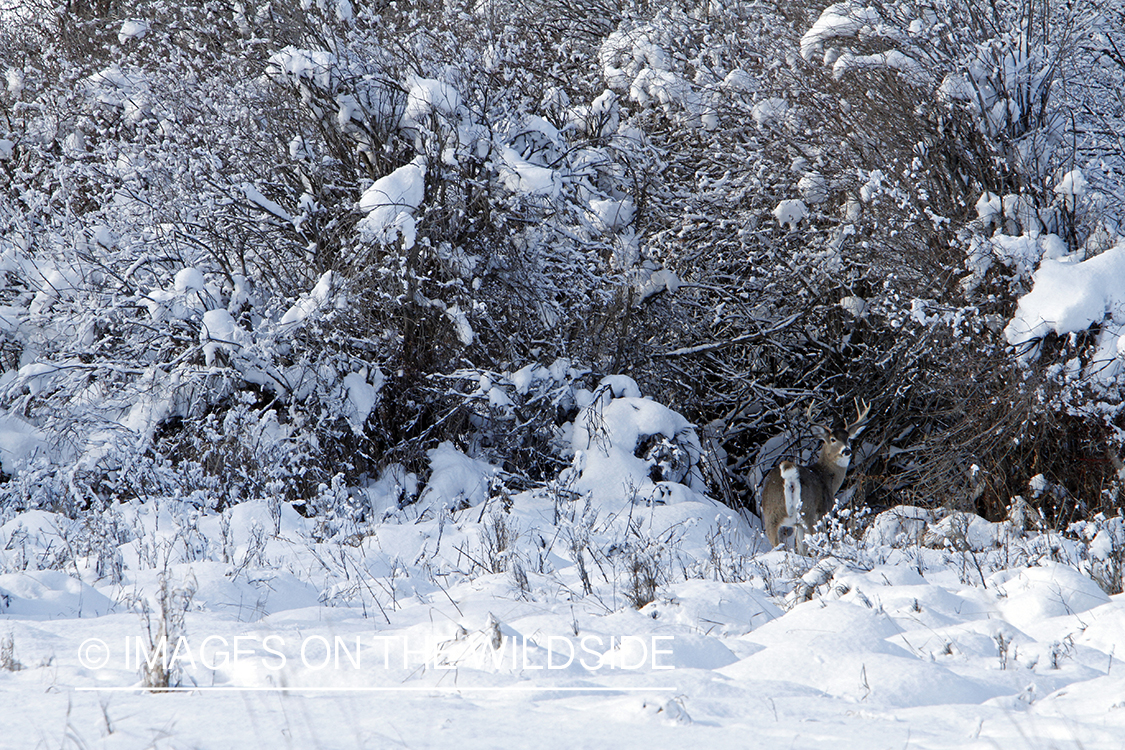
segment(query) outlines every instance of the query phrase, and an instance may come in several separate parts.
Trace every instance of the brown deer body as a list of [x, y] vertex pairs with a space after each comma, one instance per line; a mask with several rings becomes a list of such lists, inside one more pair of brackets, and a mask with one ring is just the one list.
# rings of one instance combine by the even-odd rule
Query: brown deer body
[[796, 552], [806, 554], [804, 535], [813, 532], [820, 520], [832, 510], [836, 494], [842, 485], [851, 459], [850, 443], [863, 429], [871, 406], [857, 402], [857, 419], [845, 428], [833, 430], [817, 423], [811, 426], [822, 442], [817, 461], [809, 466], [799, 466], [791, 461], [783, 461], [769, 473], [763, 485], [760, 498], [760, 507], [764, 529], [772, 547], [778, 547], [781, 527], [793, 527], [795, 532]]

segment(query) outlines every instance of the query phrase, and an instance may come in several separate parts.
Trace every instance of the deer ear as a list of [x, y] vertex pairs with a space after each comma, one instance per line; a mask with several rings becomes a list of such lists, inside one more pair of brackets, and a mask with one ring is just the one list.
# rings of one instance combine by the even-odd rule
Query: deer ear
[[815, 436], [821, 439], [827, 440], [832, 435], [832, 431], [828, 428], [819, 424], [813, 424], [811, 427]]

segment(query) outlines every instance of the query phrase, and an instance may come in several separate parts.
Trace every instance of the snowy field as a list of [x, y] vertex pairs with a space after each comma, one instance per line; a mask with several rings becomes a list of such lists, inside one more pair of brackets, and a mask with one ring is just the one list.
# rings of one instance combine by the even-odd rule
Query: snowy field
[[[445, 445], [430, 452], [432, 474], [414, 503], [402, 504], [417, 480], [394, 470], [360, 494], [375, 519], [359, 530], [302, 517], [290, 506], [246, 501], [220, 513], [203, 513], [181, 498], [122, 506], [80, 522], [41, 511], [25, 512], [0, 527], [0, 745], [7, 748], [288, 747], [348, 748], [433, 747], [1120, 748], [1125, 742], [1125, 596], [1107, 596], [1090, 576], [1103, 575], [1121, 534], [1119, 519], [1092, 521], [1066, 537], [902, 507], [822, 535], [815, 559], [765, 549], [763, 537], [746, 519], [690, 488], [698, 482], [695, 434], [680, 415], [635, 394], [629, 380], [593, 395], [569, 432], [576, 458], [555, 483], [514, 495], [489, 491], [496, 470]], [[648, 480], [649, 464], [635, 454], [647, 435], [662, 436], [692, 457], [677, 482]]]

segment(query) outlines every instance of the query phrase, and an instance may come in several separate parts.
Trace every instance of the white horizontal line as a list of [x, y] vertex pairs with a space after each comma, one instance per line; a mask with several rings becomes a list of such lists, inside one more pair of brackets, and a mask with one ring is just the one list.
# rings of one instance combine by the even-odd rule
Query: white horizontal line
[[512, 686], [504, 687], [482, 686], [434, 686], [430, 687], [412, 686], [361, 687], [357, 686], [331, 687], [300, 686], [284, 687], [254, 686], [219, 686], [173, 687], [113, 686], [100, 687], [78, 686], [74, 691], [89, 692], [305, 692], [431, 692], [457, 693], [468, 691], [503, 692], [594, 692], [673, 691], [678, 688], [667, 686], [625, 686], [617, 687], [595, 686], [586, 687], [566, 686], [553, 687], [549, 686]]

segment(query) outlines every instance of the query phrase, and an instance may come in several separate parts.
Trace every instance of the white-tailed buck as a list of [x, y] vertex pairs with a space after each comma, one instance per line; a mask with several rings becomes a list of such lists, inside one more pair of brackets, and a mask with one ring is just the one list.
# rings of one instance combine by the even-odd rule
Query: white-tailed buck
[[[856, 402], [857, 419], [843, 429], [832, 430], [820, 424], [812, 423], [812, 429], [822, 441], [817, 461], [809, 466], [799, 466], [791, 461], [783, 461], [769, 473], [763, 485], [760, 498], [760, 507], [764, 528], [771, 545], [777, 548], [781, 526], [794, 528], [797, 553], [806, 554], [804, 538], [806, 533], [812, 533], [821, 519], [833, 508], [835, 497], [843, 482], [851, 459], [850, 443], [864, 428], [871, 405]], [[812, 422], [811, 403], [806, 417]]]

